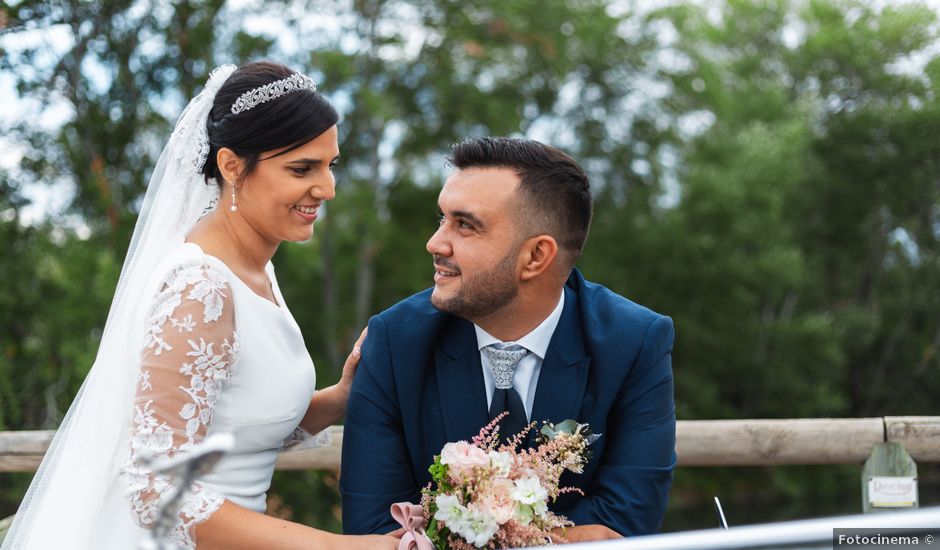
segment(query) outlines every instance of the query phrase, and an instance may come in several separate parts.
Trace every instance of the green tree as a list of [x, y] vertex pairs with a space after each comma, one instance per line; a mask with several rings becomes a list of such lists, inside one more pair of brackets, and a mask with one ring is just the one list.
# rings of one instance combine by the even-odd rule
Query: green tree
[[[932, 409], [938, 387], [936, 349], [937, 309], [937, 142], [932, 138], [939, 126], [934, 59], [925, 76], [900, 69], [904, 62], [926, 54], [937, 39], [934, 12], [916, 4], [875, 8], [861, 2], [790, 2], [731, 0], [716, 8], [682, 4], [651, 13], [650, 27], [666, 24], [676, 32], [662, 52], [670, 62], [660, 72], [673, 89], [667, 100], [679, 154], [677, 204], [660, 212], [652, 223], [637, 215], [631, 236], [646, 230], [657, 235], [632, 241], [615, 261], [604, 254], [606, 268], [621, 270], [614, 277], [674, 315], [677, 324], [676, 373], [680, 418], [871, 416], [923, 413]], [[856, 490], [856, 470], [776, 469], [708, 480], [683, 471], [678, 489], [732, 487], [754, 496], [767, 491], [804, 499]], [[611, 233], [624, 229], [609, 212]], [[844, 502], [842, 512], [856, 511], [853, 500]], [[598, 228], [605, 228], [606, 215], [600, 212]]]
[[[630, 4], [597, 0], [550, 4], [533, 0], [462, 2], [447, 0], [280, 1], [242, 7], [215, 1], [67, 3], [24, 1], [0, 9], [0, 75], [13, 81], [25, 114], [3, 128], [3, 141], [23, 154], [17, 167], [0, 170], [0, 247], [5, 288], [0, 301], [0, 429], [50, 428], [57, 424], [91, 364], [147, 178], [177, 114], [216, 64], [274, 58], [311, 74], [342, 112], [338, 193], [309, 243], [282, 246], [275, 259], [281, 284], [317, 365], [320, 386], [334, 382], [343, 357], [369, 315], [430, 284], [430, 261], [423, 245], [436, 226], [435, 201], [447, 170], [442, 157], [451, 143], [472, 135], [526, 135], [564, 147], [585, 165], [597, 198], [594, 227], [580, 266], [588, 277], [676, 319], [675, 366], [679, 418], [863, 416], [930, 413], [938, 388], [938, 159], [940, 62], [926, 48], [937, 41], [936, 15], [917, 3], [878, 8], [856, 0], [679, 2], [651, 11], [632, 12]], [[856, 470], [759, 469], [713, 477], [680, 468], [668, 528], [682, 527], [680, 507], [705, 495], [786, 496], [796, 502], [856, 487]], [[335, 474], [305, 471], [275, 476], [276, 512], [312, 524], [338, 529]], [[63, 214], [39, 223], [27, 218], [29, 195], [36, 186], [75, 192]], [[13, 512], [30, 476], [11, 476], [0, 495], [0, 515]], [[68, 37], [64, 48], [7, 39], [38, 32]], [[70, 114], [53, 129], [36, 121], [56, 109]]]
[[[339, 193], [310, 244], [282, 247], [275, 260], [287, 295], [319, 367], [321, 385], [334, 381], [346, 350], [370, 314], [429, 284], [431, 269], [423, 244], [436, 225], [435, 198], [445, 172], [441, 154], [450, 143], [471, 135], [563, 131], [583, 155], [602, 158], [603, 127], [595, 120], [603, 108], [612, 111], [629, 83], [630, 68], [642, 52], [617, 34], [620, 18], [609, 15], [606, 2], [584, 2], [545, 11], [535, 0], [510, 3], [414, 2], [374, 0], [337, 7], [333, 2], [283, 2], [266, 4], [264, 14], [283, 13], [282, 23], [304, 48], [291, 52], [282, 50], [269, 32], [248, 31], [246, 23], [256, 12], [213, 2], [159, 4], [149, 11], [133, 3], [54, 5], [24, 2], [6, 12], [12, 28], [66, 28], [72, 45], [52, 63], [37, 63], [43, 48], [23, 48], [1, 58], [0, 70], [16, 79], [20, 96], [67, 107], [72, 114], [62, 127], [50, 132], [27, 119], [7, 130], [12, 142], [29, 143], [18, 169], [3, 174], [13, 196], [27, 186], [59, 179], [74, 184], [77, 193], [67, 212], [83, 230], [83, 237], [64, 227], [65, 240], [51, 242], [32, 265], [21, 260], [17, 274], [24, 285], [34, 285], [40, 260], [60, 255], [57, 245], [73, 245], [77, 258], [63, 256], [56, 291], [68, 293], [81, 317], [60, 316], [62, 332], [35, 337], [49, 354], [73, 346], [85, 356], [67, 365], [49, 364], [50, 375], [72, 381], [56, 398], [56, 411], [64, 410], [89, 364], [107, 310], [108, 294], [82, 296], [81, 287], [90, 279], [101, 280], [100, 288], [112, 289], [149, 170], [181, 104], [196, 91], [213, 64], [272, 56], [315, 75], [343, 112]], [[273, 491], [285, 496], [283, 510], [322, 525], [333, 526], [335, 496], [299, 489], [295, 477], [285, 474], [277, 477]], [[55, 425], [36, 421], [51, 409], [49, 404], [9, 400], [2, 406], [14, 429]], [[324, 39], [321, 29], [307, 30], [302, 22], [306, 10], [349, 21]], [[5, 387], [13, 394], [27, 386], [20, 369], [9, 369]], [[44, 310], [16, 297], [38, 323]], [[302, 476], [324, 487], [336, 481], [329, 475]], [[55, 306], [51, 289], [36, 298], [47, 310]], [[22, 354], [23, 366], [45, 362], [41, 354]], [[30, 73], [17, 70], [30, 63], [41, 69]], [[27, 238], [15, 233], [8, 242], [18, 245]], [[572, 103], [572, 93], [584, 96]], [[91, 335], [79, 341], [73, 334]]]

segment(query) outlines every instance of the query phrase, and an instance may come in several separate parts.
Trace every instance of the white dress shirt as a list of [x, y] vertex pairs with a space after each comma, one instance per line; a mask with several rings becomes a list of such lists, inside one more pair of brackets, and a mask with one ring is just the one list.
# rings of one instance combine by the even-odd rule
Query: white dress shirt
[[[564, 290], [562, 290], [558, 303], [552, 312], [535, 329], [516, 341], [507, 343], [514, 343], [525, 348], [528, 352], [519, 362], [514, 373], [513, 385], [523, 402], [528, 420], [531, 419], [532, 410], [541, 366], [553, 334], [560, 320], [564, 304]], [[495, 388], [495, 381], [486, 354], [481, 350], [488, 345], [502, 342], [478, 326], [474, 325], [480, 354], [487, 399], [487, 410], [490, 406]]]

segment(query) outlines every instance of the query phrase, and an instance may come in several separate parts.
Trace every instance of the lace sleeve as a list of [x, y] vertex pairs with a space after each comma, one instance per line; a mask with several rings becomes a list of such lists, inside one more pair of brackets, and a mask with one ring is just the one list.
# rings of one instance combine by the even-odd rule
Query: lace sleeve
[[[172, 456], [191, 448], [205, 437], [213, 415], [213, 410], [226, 381], [232, 374], [237, 356], [237, 336], [231, 290], [223, 275], [212, 267], [197, 265], [177, 268], [170, 276], [157, 296], [147, 324], [135, 399], [130, 442], [130, 458], [123, 471], [128, 497], [134, 517], [142, 527], [150, 527], [157, 518], [161, 504], [170, 498], [176, 490], [169, 478], [150, 471], [143, 462], [142, 457]], [[182, 548], [195, 548], [193, 527], [213, 514], [223, 502], [224, 498], [203, 488], [197, 480], [185, 498], [172, 535], [175, 543]]]
[[282, 447], [282, 451], [299, 451], [318, 447], [329, 446], [332, 444], [332, 438], [329, 427], [321, 431], [316, 434], [312, 434], [299, 425], [284, 441]]

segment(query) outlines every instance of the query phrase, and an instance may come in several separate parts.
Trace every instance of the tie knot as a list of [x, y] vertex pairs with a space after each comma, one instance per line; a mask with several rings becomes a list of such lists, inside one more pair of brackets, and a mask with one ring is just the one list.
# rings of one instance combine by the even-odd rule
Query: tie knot
[[514, 372], [519, 361], [525, 356], [528, 351], [523, 347], [516, 344], [493, 344], [483, 348], [483, 351], [489, 360], [489, 366], [494, 376], [496, 388], [501, 389], [507, 389], [512, 388]]

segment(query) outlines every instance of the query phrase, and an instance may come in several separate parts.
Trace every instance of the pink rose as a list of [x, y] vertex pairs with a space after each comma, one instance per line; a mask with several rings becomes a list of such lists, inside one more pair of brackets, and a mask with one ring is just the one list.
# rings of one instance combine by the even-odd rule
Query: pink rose
[[481, 449], [465, 441], [459, 441], [455, 443], [447, 443], [443, 448], [441, 454], [441, 463], [448, 465], [450, 476], [458, 480], [472, 474], [473, 468], [484, 467], [489, 464], [489, 459], [486, 453]]
[[515, 484], [511, 480], [503, 478], [498, 478], [493, 481], [482, 494], [478, 496], [479, 506], [486, 510], [489, 516], [493, 518], [499, 525], [503, 525], [512, 518], [516, 506], [511, 494]]

